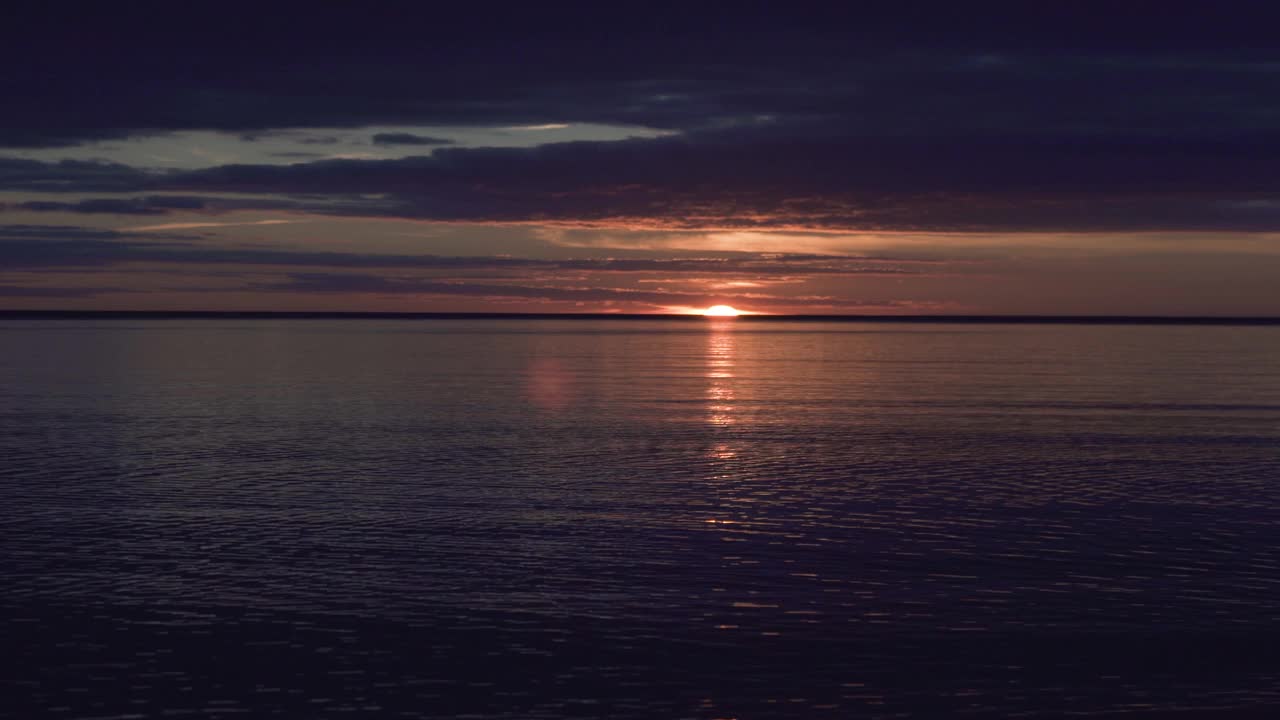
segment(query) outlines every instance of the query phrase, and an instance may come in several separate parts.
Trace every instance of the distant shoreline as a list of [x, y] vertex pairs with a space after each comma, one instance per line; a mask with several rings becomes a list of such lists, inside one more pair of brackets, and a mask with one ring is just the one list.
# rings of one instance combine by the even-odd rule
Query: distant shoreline
[[[673, 320], [708, 323], [708, 318], [697, 315], [596, 313], [451, 313], [429, 312], [321, 312], [229, 311], [89, 311], [67, 310], [0, 310], [0, 319], [24, 319], [41, 320], [80, 319], [105, 320], [157, 319], [334, 320], [525, 319], [536, 320]], [[984, 324], [1212, 325], [1280, 325], [1280, 317], [1148, 316], [1009, 315], [742, 315], [727, 322], [834, 322]]]

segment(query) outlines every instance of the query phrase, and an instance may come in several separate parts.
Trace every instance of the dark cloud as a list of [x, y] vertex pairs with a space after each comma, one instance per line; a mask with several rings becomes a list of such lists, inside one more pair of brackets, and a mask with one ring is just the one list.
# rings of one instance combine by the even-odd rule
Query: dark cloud
[[13, 207], [21, 210], [45, 212], [69, 212], [87, 214], [98, 214], [154, 215], [165, 214], [174, 210], [198, 210], [204, 208], [204, 201], [198, 198], [163, 196], [116, 199], [87, 199], [74, 202], [44, 201], [31, 201], [13, 204]]
[[351, 212], [354, 207], [370, 204], [355, 197], [347, 198], [236, 197], [173, 195], [153, 195], [121, 198], [91, 198], [73, 201], [35, 200], [0, 204], [0, 210], [17, 210], [33, 212], [65, 212], [89, 214], [155, 215], [176, 212], [196, 212], [216, 213], [240, 210], [301, 210], [314, 209], [331, 212]]
[[373, 135], [372, 142], [376, 145], [412, 145], [416, 146], [453, 144], [452, 140], [442, 138], [405, 133], [378, 133]]
[[516, 275], [534, 273], [652, 273], [678, 275], [823, 276], [924, 274], [937, 261], [905, 258], [767, 253], [727, 253], [719, 257], [669, 258], [606, 258], [544, 259], [489, 256], [386, 255], [245, 248], [207, 247], [191, 236], [99, 230], [70, 226], [0, 225], [0, 266], [23, 269], [95, 266], [132, 262], [343, 268], [395, 269], [449, 273], [480, 270]]
[[0, 225], [0, 267], [9, 270], [24, 270], [102, 266], [128, 261], [138, 255], [146, 255], [147, 247], [129, 243], [127, 234], [111, 230], [101, 230], [71, 226]]
[[152, 208], [172, 210], [195, 210], [204, 209], [209, 201], [204, 198], [166, 195], [168, 196], [151, 196], [142, 199], [146, 206]]
[[283, 198], [232, 198], [212, 196], [204, 197], [173, 195], [155, 195], [123, 198], [91, 198], [74, 201], [59, 201], [37, 200], [5, 204], [0, 203], [0, 210], [18, 210], [32, 212], [55, 212], [89, 214], [158, 215], [176, 212], [203, 212], [216, 213], [237, 210], [287, 210], [302, 209], [313, 205], [317, 207], [332, 207], [333, 203], [316, 201], [311, 203]]
[[46, 287], [36, 286], [21, 286], [0, 284], [0, 297], [21, 298], [83, 298], [92, 297], [107, 292], [113, 292], [118, 290], [111, 288], [84, 287], [76, 288]]
[[13, 206], [20, 210], [44, 212], [110, 213], [115, 214], [127, 214], [146, 215], [163, 214], [168, 211], [154, 208], [128, 200], [99, 199], [71, 203], [54, 201], [32, 201], [20, 203]]
[[158, 180], [158, 176], [123, 164], [97, 161], [67, 160], [56, 162], [44, 162], [22, 158], [0, 157], [0, 189], [42, 192], [129, 192], [147, 188]]
[[67, 148], [98, 141], [124, 140], [136, 137], [159, 134], [163, 132], [136, 127], [100, 128], [92, 127], [78, 127], [60, 128], [52, 132], [45, 128], [29, 127], [4, 127], [0, 132], [0, 147], [13, 148]]
[[128, 237], [125, 233], [107, 229], [90, 228], [75, 226], [9, 224], [0, 226], [0, 241], [5, 241], [17, 239], [22, 240], [107, 240]]
[[294, 129], [282, 129], [280, 130], [261, 130], [239, 134], [239, 140], [246, 142], [258, 142], [264, 140], [279, 140], [308, 145], [333, 145], [342, 143], [342, 138], [329, 135], [315, 135]]
[[32, 201], [23, 209], [151, 214], [168, 209], [290, 209], [332, 214], [468, 222], [536, 222], [636, 228], [697, 229], [823, 229], [837, 231], [936, 231], [940, 232], [1204, 230], [1273, 231], [1280, 228], [1280, 131], [1262, 131], [1219, 138], [1206, 134], [1170, 137], [1106, 136], [1047, 139], [1032, 136], [993, 134], [963, 138], [863, 137], [850, 135], [831, 122], [812, 122], [803, 133], [769, 124], [613, 142], [568, 142], [525, 148], [439, 148], [430, 155], [390, 160], [328, 160], [288, 165], [229, 165], [181, 173], [149, 173], [117, 164], [68, 161], [0, 160], [0, 189], [81, 192], [98, 190], [238, 194], [237, 198], [206, 198], [185, 207], [149, 200]]
[[785, 125], [816, 118], [838, 119], [853, 132], [927, 135], [1013, 130], [1049, 136], [1135, 130], [1153, 133], [1208, 128], [1232, 132], [1269, 125], [1278, 106], [1270, 75], [1278, 56], [1268, 16], [1210, 8], [1156, 14], [1144, 8], [1098, 10], [1063, 6], [982, 13], [970, 7], [898, 9], [861, 5], [821, 12], [680, 7], [676, 10], [600, 7], [556, 10], [547, 6], [494, 13], [432, 7], [416, 13], [403, 7], [311, 9], [304, 13], [258, 11], [249, 24], [238, 13], [208, 14], [195, 26], [179, 13], [111, 5], [68, 13], [31, 3], [12, 12], [0, 33], [0, 59], [6, 68], [0, 146], [36, 147], [170, 130], [219, 129], [257, 136], [272, 129], [388, 125], [506, 125], [563, 122], [625, 123], [682, 130], [719, 127], [768, 117]]
[[1280, 132], [1228, 138], [1078, 138], [1070, 142], [995, 135], [964, 140], [848, 137], [822, 125], [803, 138], [772, 128], [738, 129], [664, 138], [551, 144], [530, 148], [443, 148], [428, 156], [391, 160], [337, 160], [287, 166], [223, 166], [166, 178], [167, 187], [178, 192], [301, 193], [335, 197], [378, 192], [384, 199], [333, 212], [450, 221], [489, 222], [563, 222], [627, 227], [951, 231], [1009, 231], [1274, 230], [1280, 227], [1280, 212], [1262, 202], [1280, 192]]
[[0, 160], [0, 189], [81, 192], [100, 190], [188, 193], [186, 202], [159, 195], [124, 200], [32, 201], [15, 205], [26, 210], [143, 214], [175, 210], [297, 210], [326, 214], [468, 222], [540, 222], [628, 228], [697, 229], [813, 229], [839, 231], [933, 231], [937, 232], [1214, 230], [1271, 232], [1280, 228], [1280, 132], [1226, 138], [1079, 138], [1071, 142], [1000, 136], [956, 140], [899, 138], [870, 140], [845, 136], [816, 125], [806, 137], [793, 137], [776, 128], [735, 129], [662, 138], [550, 144], [529, 148], [440, 148], [431, 155], [392, 160], [328, 160], [288, 165], [230, 165], [183, 173], [148, 174], [119, 164]]

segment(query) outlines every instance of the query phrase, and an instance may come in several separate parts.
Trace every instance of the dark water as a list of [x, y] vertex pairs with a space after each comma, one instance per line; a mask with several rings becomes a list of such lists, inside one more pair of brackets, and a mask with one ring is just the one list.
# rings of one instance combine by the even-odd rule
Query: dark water
[[0, 321], [0, 524], [5, 704], [12, 717], [254, 716], [748, 718], [1029, 716], [1183, 710], [1268, 717], [1280, 701], [1280, 327], [926, 325], [566, 320], [281, 321], [247, 320]]

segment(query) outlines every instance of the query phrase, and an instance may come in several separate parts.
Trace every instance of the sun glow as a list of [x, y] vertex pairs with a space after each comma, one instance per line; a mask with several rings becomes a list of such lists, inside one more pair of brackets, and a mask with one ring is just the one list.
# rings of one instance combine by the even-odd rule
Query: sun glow
[[731, 306], [725, 305], [715, 305], [706, 309], [702, 314], [707, 317], [734, 317], [738, 316], [742, 313]]

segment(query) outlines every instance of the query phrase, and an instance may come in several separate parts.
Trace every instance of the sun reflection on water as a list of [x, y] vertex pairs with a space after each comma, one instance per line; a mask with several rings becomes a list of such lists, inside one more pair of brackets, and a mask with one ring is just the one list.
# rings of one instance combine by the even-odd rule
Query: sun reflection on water
[[[738, 393], [737, 342], [733, 323], [717, 321], [708, 328], [705, 354], [706, 404], [706, 421], [712, 437], [705, 451], [708, 463], [707, 488], [713, 495], [714, 508], [708, 517], [701, 518], [704, 527], [725, 542], [740, 542], [739, 533], [746, 529], [740, 516], [742, 507], [741, 468], [746, 448], [739, 438]], [[717, 622], [723, 617], [718, 612], [711, 620], [718, 631], [735, 632], [740, 628], [736, 623]], [[723, 596], [718, 599], [723, 603], [741, 602], [741, 598]], [[730, 615], [736, 611], [728, 604], [720, 612]], [[727, 555], [723, 560], [726, 569], [734, 563]]]
[[735, 392], [734, 387], [736, 346], [731, 324], [717, 323], [709, 330], [706, 356], [707, 368], [705, 374], [707, 379], [708, 421], [711, 425], [723, 427], [735, 424]]

